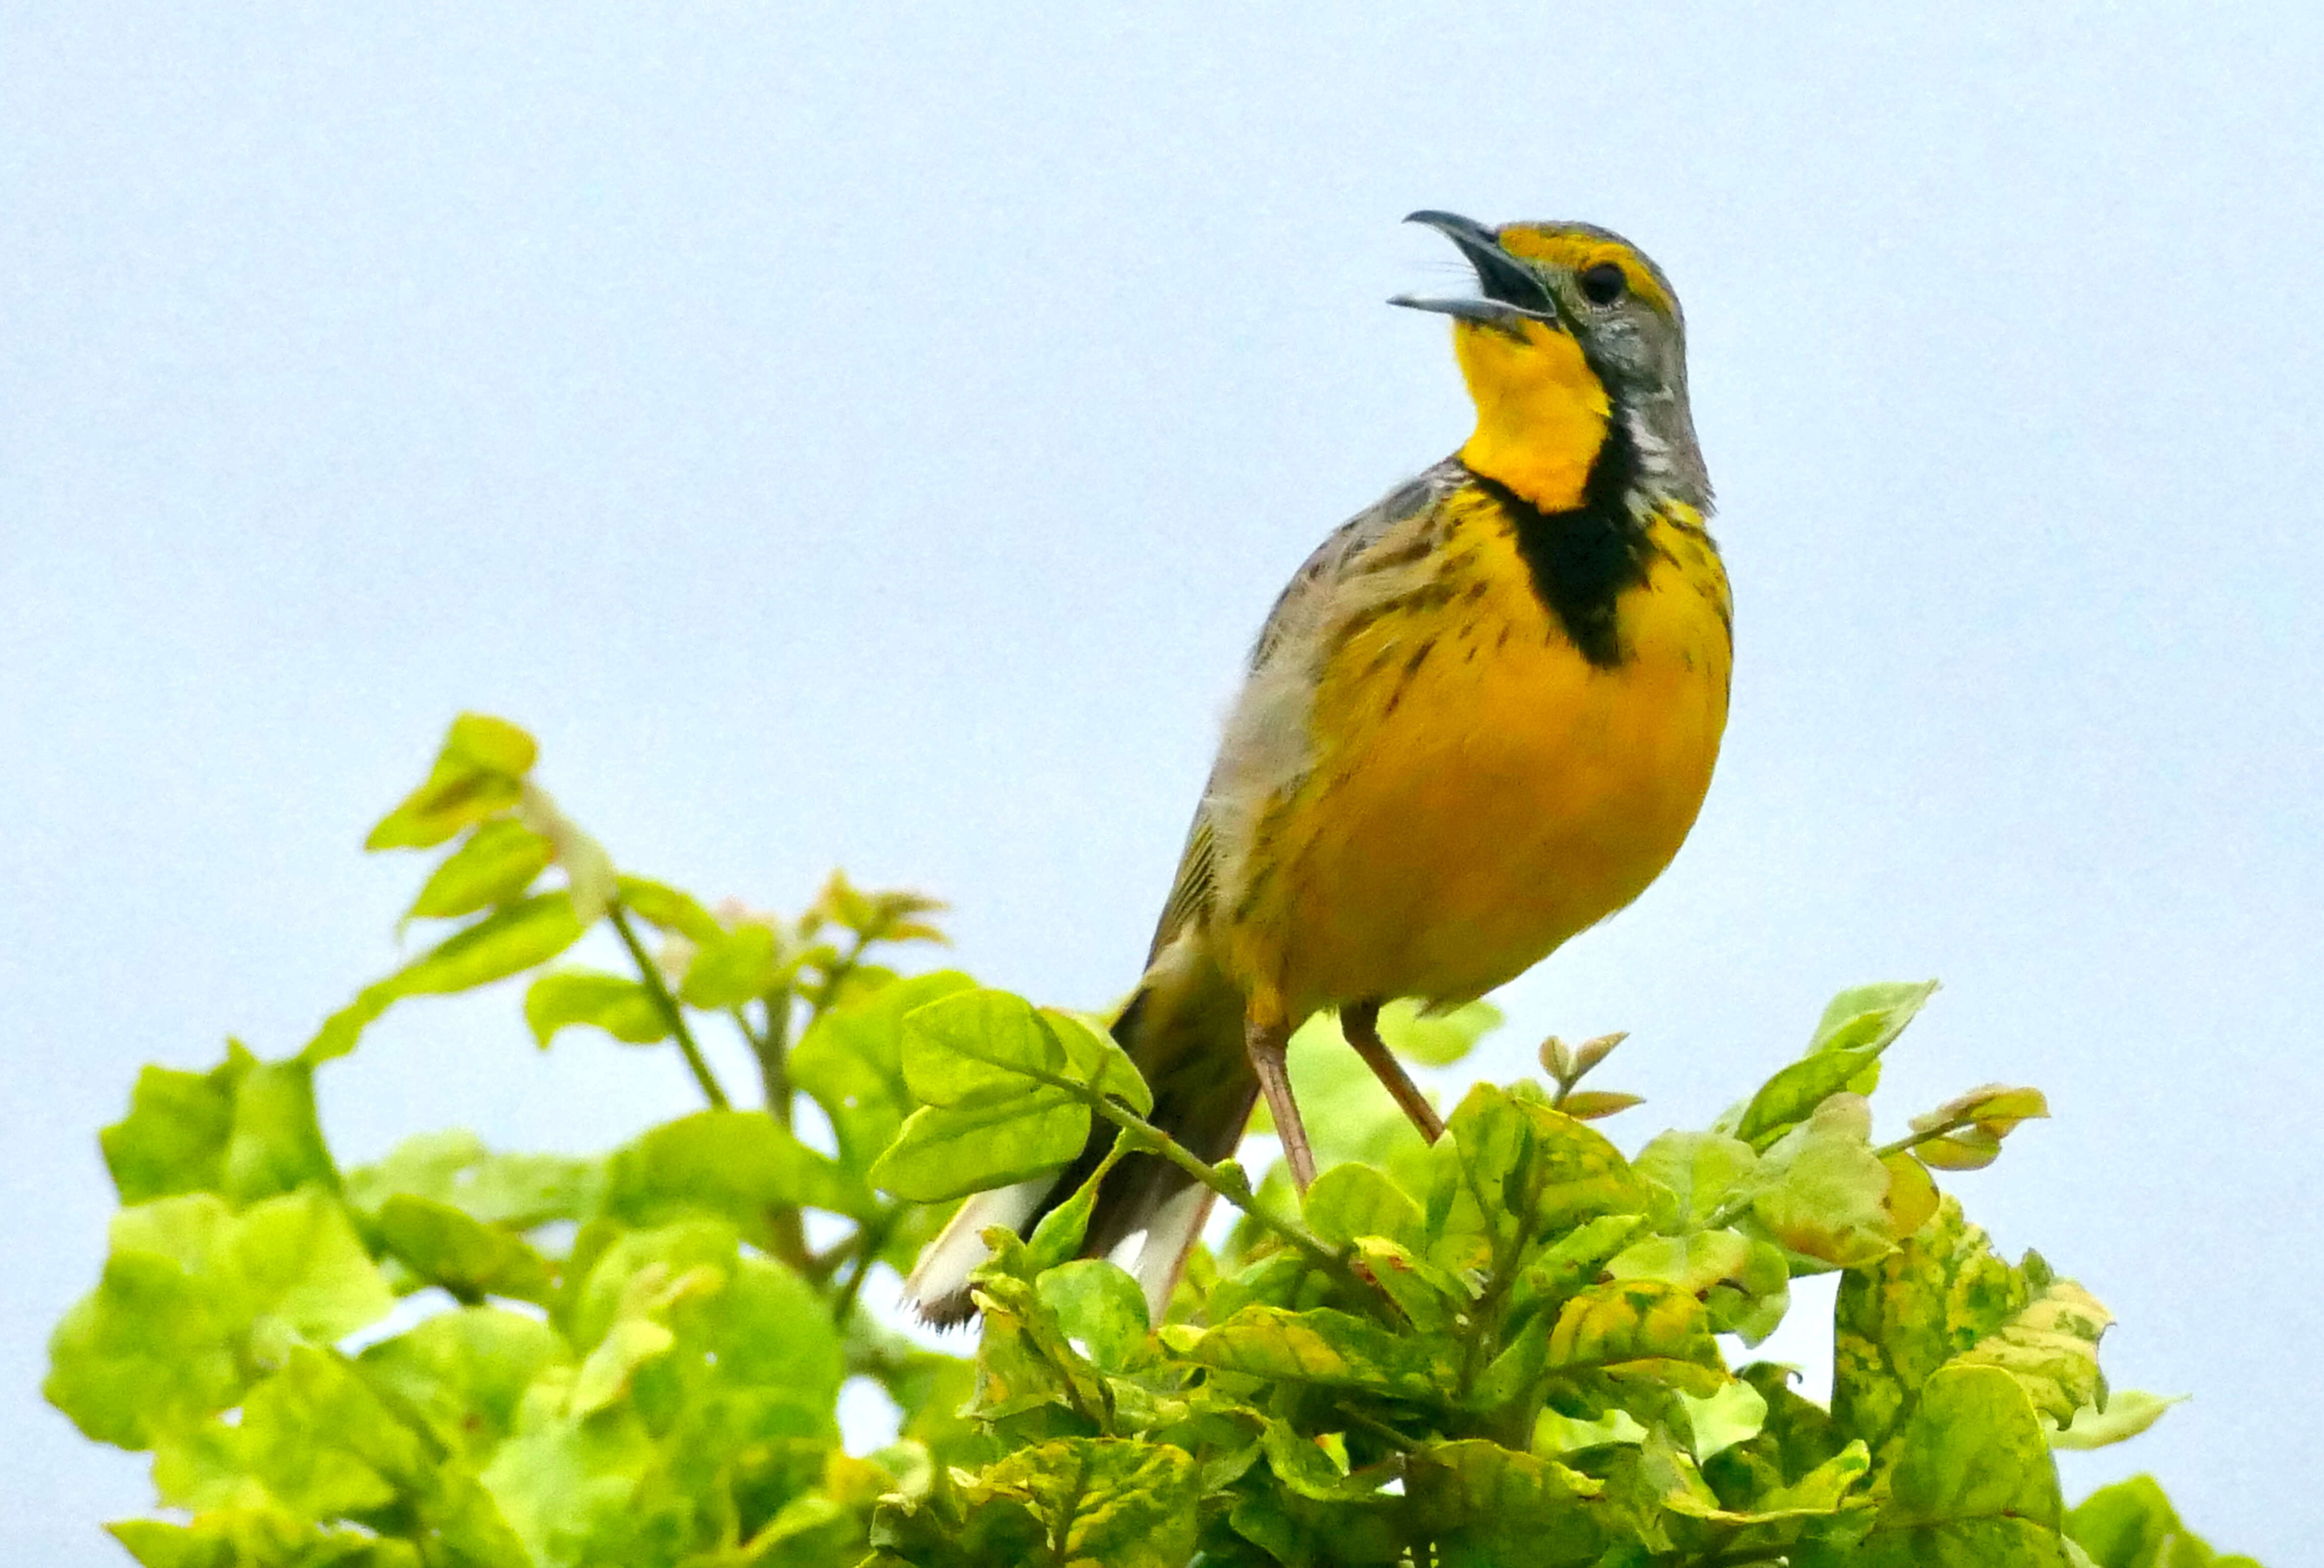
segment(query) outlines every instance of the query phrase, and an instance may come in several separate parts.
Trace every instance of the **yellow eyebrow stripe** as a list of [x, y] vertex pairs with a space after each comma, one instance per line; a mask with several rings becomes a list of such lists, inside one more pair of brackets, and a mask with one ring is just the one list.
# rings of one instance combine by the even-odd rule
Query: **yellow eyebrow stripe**
[[1621, 268], [1630, 291], [1653, 304], [1666, 315], [1676, 315], [1675, 305], [1664, 285], [1633, 250], [1597, 235], [1512, 224], [1502, 228], [1498, 236], [1503, 249], [1520, 259], [1547, 263], [1572, 273], [1604, 263], [1610, 263]]

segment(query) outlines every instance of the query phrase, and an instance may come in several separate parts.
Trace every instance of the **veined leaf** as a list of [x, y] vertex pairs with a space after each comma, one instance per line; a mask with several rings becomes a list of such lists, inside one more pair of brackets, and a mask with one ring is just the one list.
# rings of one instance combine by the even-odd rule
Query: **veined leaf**
[[330, 1017], [299, 1058], [312, 1066], [353, 1049], [363, 1029], [397, 1001], [408, 996], [454, 992], [475, 988], [523, 971], [556, 955], [578, 939], [584, 928], [566, 891], [536, 895], [503, 908], [466, 927], [397, 973], [364, 989], [349, 1005]]
[[575, 1025], [592, 1026], [627, 1044], [653, 1044], [668, 1038], [671, 1030], [666, 1014], [642, 983], [620, 974], [572, 967], [541, 974], [528, 989], [524, 1007], [526, 1021], [539, 1046], [546, 1049], [558, 1031]]
[[374, 827], [364, 842], [366, 850], [433, 847], [466, 828], [513, 807], [521, 796], [522, 780], [537, 759], [537, 745], [530, 735], [513, 724], [489, 715], [464, 714], [454, 721], [427, 780]]
[[406, 913], [404, 919], [456, 918], [520, 898], [553, 859], [553, 847], [548, 839], [513, 818], [497, 818], [478, 825], [462, 845], [435, 869]]
[[1066, 1164], [1087, 1142], [1092, 1114], [1085, 1103], [1063, 1090], [1027, 1086], [1020, 1077], [940, 1106], [925, 1106], [907, 1119], [897, 1139], [872, 1167], [870, 1182], [897, 1196], [922, 1203], [940, 1202], [1023, 1180]]

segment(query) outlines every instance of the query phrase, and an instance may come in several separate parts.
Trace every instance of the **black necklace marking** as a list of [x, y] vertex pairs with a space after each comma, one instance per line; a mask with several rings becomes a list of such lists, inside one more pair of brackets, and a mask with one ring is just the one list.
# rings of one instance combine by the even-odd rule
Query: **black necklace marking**
[[1622, 593], [1646, 584], [1654, 551], [1644, 525], [1632, 514], [1628, 500], [1639, 474], [1637, 449], [1618, 408], [1610, 410], [1606, 436], [1592, 461], [1578, 506], [1554, 512], [1545, 512], [1493, 477], [1470, 469], [1477, 484], [1500, 505], [1514, 525], [1518, 550], [1526, 563], [1536, 595], [1588, 662], [1600, 669], [1613, 669], [1622, 661], [1617, 607]]

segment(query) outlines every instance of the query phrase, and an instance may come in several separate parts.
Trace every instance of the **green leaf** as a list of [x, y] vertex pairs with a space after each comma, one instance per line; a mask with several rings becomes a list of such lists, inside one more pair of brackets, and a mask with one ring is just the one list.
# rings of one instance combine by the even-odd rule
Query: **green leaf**
[[1835, 1093], [1820, 1103], [1805, 1121], [1783, 1134], [1765, 1154], [1753, 1176], [1751, 1217], [1771, 1240], [1799, 1259], [1829, 1267], [1858, 1268], [1883, 1257], [1896, 1245], [1895, 1219], [1887, 1206], [1892, 1174], [1869, 1147], [1870, 1112], [1866, 1102], [1854, 1094]]
[[514, 807], [521, 792], [521, 781], [537, 760], [537, 744], [519, 727], [488, 715], [464, 714], [454, 721], [427, 780], [374, 827], [364, 842], [365, 850], [433, 847], [468, 827]]
[[2032, 1404], [2015, 1380], [1995, 1367], [1949, 1367], [1932, 1374], [1907, 1425], [1889, 1484], [1889, 1495], [1871, 1534], [1849, 1562], [1872, 1568], [2057, 1568], [2063, 1557], [2057, 1533], [2064, 1519], [2055, 1468]]
[[558, 1030], [575, 1025], [593, 1026], [623, 1042], [635, 1045], [655, 1044], [669, 1038], [670, 1028], [667, 1016], [645, 985], [627, 977], [595, 970], [570, 968], [543, 973], [528, 989], [524, 1007], [526, 1020], [539, 1046], [546, 1049]]
[[309, 1346], [293, 1347], [281, 1370], [255, 1386], [245, 1405], [242, 1425], [243, 1452], [253, 1471], [279, 1499], [312, 1517], [327, 1520], [383, 1508], [430, 1466], [428, 1452], [420, 1435], [396, 1419], [378, 1396], [343, 1363]]
[[900, 1068], [912, 1093], [927, 1106], [945, 1107], [1001, 1093], [1022, 1095], [1044, 1079], [1064, 1078], [1070, 1069], [1065, 1045], [1028, 1002], [1010, 993], [987, 989], [948, 994], [916, 1009], [903, 1021]]
[[1370, 1322], [1328, 1307], [1298, 1313], [1268, 1306], [1247, 1306], [1213, 1328], [1172, 1325], [1160, 1331], [1164, 1342], [1185, 1360], [1204, 1366], [1294, 1383], [1356, 1388], [1400, 1397], [1434, 1402], [1446, 1400], [1461, 1362], [1456, 1346], [1450, 1339], [1400, 1335]]
[[556, 955], [577, 940], [583, 929], [568, 894], [561, 891], [536, 895], [503, 908], [464, 928], [399, 972], [364, 989], [351, 1004], [330, 1016], [300, 1057], [311, 1066], [352, 1050], [363, 1030], [396, 1001], [411, 995], [448, 993], [472, 989], [526, 970]]
[[698, 944], [714, 940], [724, 931], [724, 926], [691, 895], [666, 884], [647, 879], [623, 875], [618, 879], [617, 898], [623, 908], [661, 930]]
[[1876, 982], [1845, 990], [1834, 996], [1819, 1020], [1807, 1049], [1811, 1053], [1843, 1050], [1879, 1050], [1893, 1043], [1940, 987], [1938, 981], [1916, 982]]
[[1633, 1280], [1592, 1287], [1572, 1297], [1560, 1311], [1547, 1344], [1546, 1369], [1557, 1373], [1605, 1372], [1618, 1377], [1648, 1377], [1708, 1397], [1725, 1388], [1728, 1379], [1702, 1303], [1685, 1291], [1659, 1281]]
[[1499, 1568], [1517, 1563], [1536, 1568], [1590, 1568], [1634, 1561], [1609, 1554], [1618, 1539], [1631, 1536], [1613, 1509], [1598, 1505], [1606, 1483], [1558, 1462], [1477, 1439], [1429, 1444], [1413, 1454], [1406, 1481], [1416, 1524], [1434, 1537], [1441, 1568]]
[[1024, 1180], [1066, 1164], [1087, 1142], [1092, 1112], [1084, 1102], [1063, 1089], [1027, 1089], [1021, 1077], [944, 1105], [922, 1107], [906, 1121], [896, 1141], [878, 1158], [868, 1176], [872, 1183], [897, 1196], [923, 1204], [939, 1202]]
[[627, 1396], [632, 1379], [640, 1369], [665, 1355], [676, 1346], [676, 1334], [664, 1324], [643, 1317], [626, 1317], [614, 1323], [591, 1351], [576, 1372], [567, 1405], [571, 1416], [586, 1418], [602, 1412]]
[[222, 1191], [236, 1204], [244, 1204], [314, 1184], [336, 1189], [340, 1180], [320, 1131], [314, 1101], [311, 1066], [302, 1060], [257, 1063], [243, 1075], [235, 1089], [233, 1120], [222, 1165]]
[[421, 1568], [422, 1558], [410, 1542], [354, 1530], [325, 1529], [279, 1506], [226, 1509], [203, 1514], [184, 1526], [152, 1520], [120, 1521], [105, 1527], [143, 1568]]
[[1418, 1204], [1384, 1175], [1368, 1165], [1348, 1164], [1331, 1167], [1317, 1177], [1303, 1202], [1308, 1225], [1320, 1239], [1333, 1246], [1346, 1246], [1360, 1236], [1377, 1236], [1416, 1250], [1424, 1244], [1424, 1216]]
[[1102, 1438], [1073, 1438], [1040, 1444], [1011, 1455], [985, 1472], [982, 1489], [1021, 1500], [1044, 1525], [1053, 1562], [1061, 1565], [1105, 1564], [1109, 1568], [1183, 1568], [1195, 1552], [1197, 1472], [1194, 1458], [1170, 1445]]
[[2110, 1391], [2102, 1411], [2093, 1402], [2078, 1408], [2068, 1425], [2050, 1429], [2049, 1439], [2052, 1449], [2087, 1450], [2108, 1446], [2144, 1433], [2172, 1406], [2185, 1401], [2190, 1396], [2162, 1396], [2141, 1390]]
[[1567, 1416], [1547, 1407], [1536, 1416], [1528, 1452], [1538, 1457], [1550, 1458], [1609, 1444], [1637, 1445], [1645, 1443], [1648, 1431], [1626, 1411], [1616, 1406], [1591, 1421]]
[[311, 1184], [337, 1186], [339, 1179], [316, 1121], [310, 1070], [302, 1061], [260, 1063], [236, 1042], [230, 1042], [226, 1061], [206, 1075], [148, 1067], [140, 1076], [129, 1117], [99, 1134], [109, 1167], [125, 1204], [195, 1191], [217, 1191], [240, 1205]]
[[709, 1010], [724, 1010], [757, 998], [778, 986], [784, 977], [776, 933], [767, 925], [746, 920], [699, 944], [687, 969], [678, 994], [688, 1006]]
[[894, 1138], [915, 1104], [900, 1067], [904, 1016], [927, 1002], [973, 987], [972, 979], [954, 971], [915, 976], [834, 1005], [811, 1024], [791, 1054], [788, 1065], [794, 1086], [814, 1097], [831, 1121], [843, 1162], [858, 1173], [866, 1172]]
[[2095, 1491], [2068, 1515], [2064, 1530], [2098, 1568], [2258, 1568], [2248, 1557], [2216, 1555], [2205, 1541], [2186, 1529], [2159, 1485], [2151, 1476], [2140, 1475]]
[[1866, 1437], [1877, 1451], [1904, 1419], [1923, 1384], [1941, 1368], [1959, 1359], [2006, 1370], [2054, 1420], [2070, 1420], [2080, 1407], [2095, 1402], [2101, 1387], [2094, 1344], [2107, 1320], [2104, 1310], [2070, 1282], [2055, 1279], [2035, 1254], [2015, 1268], [1995, 1255], [1983, 1231], [1965, 1222], [1957, 1200], [1948, 1194], [1936, 1217], [1891, 1254], [1843, 1279], [1836, 1311], [1833, 1413], [1847, 1428]]
[[1769, 1411], [1766, 1398], [1752, 1384], [1738, 1379], [1730, 1382], [1705, 1398], [1680, 1391], [1677, 1400], [1686, 1412], [1692, 1434], [1691, 1452], [1698, 1462], [1709, 1461], [1713, 1455], [1759, 1434]]
[[69, 1311], [51, 1340], [51, 1369], [42, 1392], [92, 1439], [143, 1449], [235, 1403], [252, 1370], [279, 1357], [295, 1339], [328, 1343], [385, 1315], [394, 1301], [335, 1196], [310, 1189], [259, 1203], [237, 1217], [213, 1194], [180, 1195], [123, 1210], [112, 1222], [110, 1253], [97, 1287]]
[[496, 1307], [478, 1306], [436, 1314], [403, 1333], [367, 1347], [355, 1363], [366, 1382], [421, 1419], [437, 1440], [478, 1466], [487, 1462], [494, 1447], [515, 1430], [526, 1391], [546, 1370], [567, 1363], [567, 1346], [552, 1328], [540, 1321]]
[[869, 1188], [844, 1167], [809, 1148], [761, 1111], [704, 1111], [657, 1127], [609, 1158], [604, 1213], [634, 1227], [648, 1227], [700, 1213], [724, 1216], [761, 1249], [772, 1249], [774, 1211], [806, 1206], [866, 1219], [879, 1208]]
[[50, 1338], [51, 1370], [42, 1386], [43, 1396], [92, 1439], [128, 1449], [149, 1449], [164, 1436], [236, 1403], [244, 1387], [235, 1347], [244, 1323], [238, 1294], [230, 1287], [161, 1255], [118, 1250], [106, 1262], [97, 1288], [69, 1310]]
[[1481, 1084], [1471, 1089], [1447, 1123], [1457, 1164], [1439, 1158], [1429, 1213], [1431, 1236], [1463, 1233], [1481, 1236], [1494, 1258], [1513, 1263], [1526, 1243], [1602, 1215], [1644, 1212], [1648, 1200], [1646, 1188], [1604, 1136], [1542, 1103]]
[[205, 1075], [148, 1065], [142, 1070], [133, 1091], [129, 1115], [99, 1132], [100, 1146], [122, 1203], [127, 1205], [189, 1192], [220, 1190], [224, 1184], [224, 1158], [233, 1125], [235, 1089], [256, 1060], [238, 1042], [229, 1041], [226, 1060]]
[[1115, 1264], [1103, 1259], [1079, 1259], [1051, 1268], [1038, 1277], [1037, 1287], [1040, 1300], [1056, 1314], [1059, 1327], [1070, 1342], [1077, 1341], [1087, 1347], [1085, 1353], [1099, 1366], [1113, 1371], [1122, 1369], [1144, 1341], [1149, 1327], [1144, 1294], [1135, 1278]]
[[1330, 1453], [1324, 1443], [1305, 1437], [1280, 1420], [1268, 1420], [1263, 1430], [1262, 1448], [1271, 1471], [1290, 1492], [1318, 1502], [1335, 1502], [1374, 1496], [1392, 1476], [1386, 1467], [1369, 1467], [1363, 1471], [1350, 1474], [1344, 1442], [1335, 1434], [1329, 1436]]
[[1938, 987], [1931, 982], [1875, 984], [1843, 992], [1829, 1005], [1803, 1058], [1780, 1071], [1757, 1092], [1740, 1114], [1733, 1134], [1756, 1148], [1765, 1149], [1788, 1128], [1806, 1119], [1828, 1096], [1843, 1092], [1868, 1094], [1877, 1083], [1877, 1061]]
[[1425, 1334], [1451, 1332], [1455, 1326], [1454, 1316], [1473, 1300], [1474, 1293], [1462, 1279], [1406, 1247], [1375, 1234], [1354, 1239], [1352, 1258], [1397, 1305], [1416, 1330]]
[[549, 840], [513, 818], [496, 818], [478, 825], [461, 846], [438, 866], [406, 912], [404, 919], [458, 918], [520, 898], [554, 858]]
[[1043, 1007], [1038, 1013], [1065, 1050], [1072, 1076], [1095, 1088], [1101, 1094], [1122, 1102], [1140, 1116], [1152, 1111], [1153, 1097], [1141, 1075], [1102, 1021], [1087, 1015]]
[[1956, 1365], [1993, 1365], [2010, 1373], [2025, 1391], [2038, 1411], [2054, 1423], [2072, 1423], [2081, 1410], [2106, 1394], [2098, 1361], [2098, 1341], [2113, 1320], [2110, 1313], [2075, 1281], [2052, 1278], [2034, 1292], [2024, 1305], [1977, 1343], [1953, 1359]]
[[1661, 1190], [1654, 1213], [1658, 1228], [1683, 1232], [1708, 1227], [1745, 1187], [1757, 1163], [1757, 1152], [1740, 1139], [1712, 1132], [1667, 1131], [1650, 1140], [1631, 1163], [1634, 1172]]
[[[229, 1269], [255, 1320], [272, 1320], [313, 1344], [330, 1344], [378, 1320], [392, 1309], [393, 1297], [360, 1241], [342, 1204], [335, 1197], [311, 1189], [261, 1202], [244, 1212], [233, 1223]], [[160, 1205], [149, 1205], [146, 1211], [125, 1211], [115, 1220], [118, 1237], [131, 1220]]]
[[1378, 1024], [1382, 1039], [1400, 1056], [1428, 1066], [1447, 1066], [1466, 1057], [1481, 1038], [1505, 1022], [1501, 1010], [1488, 1001], [1472, 1001], [1434, 1015], [1423, 1010], [1418, 1003], [1398, 1000], [1381, 1008]]
[[459, 1301], [473, 1305], [490, 1296], [547, 1305], [556, 1282], [549, 1261], [510, 1231], [482, 1223], [447, 1204], [408, 1194], [394, 1194], [383, 1204], [376, 1222], [385, 1248], [425, 1282], [441, 1287]]
[[550, 1222], [581, 1220], [595, 1211], [603, 1184], [602, 1162], [564, 1156], [493, 1154], [471, 1132], [456, 1130], [410, 1138], [377, 1164], [355, 1170], [346, 1176], [345, 1194], [350, 1208], [374, 1221], [388, 1199], [400, 1192], [449, 1205], [480, 1222], [523, 1231]]

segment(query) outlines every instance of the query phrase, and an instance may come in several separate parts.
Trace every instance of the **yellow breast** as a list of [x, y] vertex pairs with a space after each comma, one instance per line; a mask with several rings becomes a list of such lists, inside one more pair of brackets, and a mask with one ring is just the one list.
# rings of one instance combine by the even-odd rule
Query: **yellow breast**
[[1605, 668], [1586, 661], [1542, 604], [1505, 515], [1481, 493], [1465, 489], [1414, 527], [1439, 528], [1431, 588], [1351, 629], [1324, 659], [1308, 717], [1313, 768], [1264, 813], [1247, 861], [1246, 897], [1225, 909], [1224, 955], [1250, 995], [1295, 1017], [1316, 1008], [1389, 996], [1464, 1001], [1515, 977], [1572, 936], [1632, 901], [1668, 863], [1694, 820], [1709, 784], [1725, 721], [1731, 658], [1727, 579], [1700, 521], [1683, 508], [1653, 524], [1647, 578], [1617, 601], [1622, 658]]

